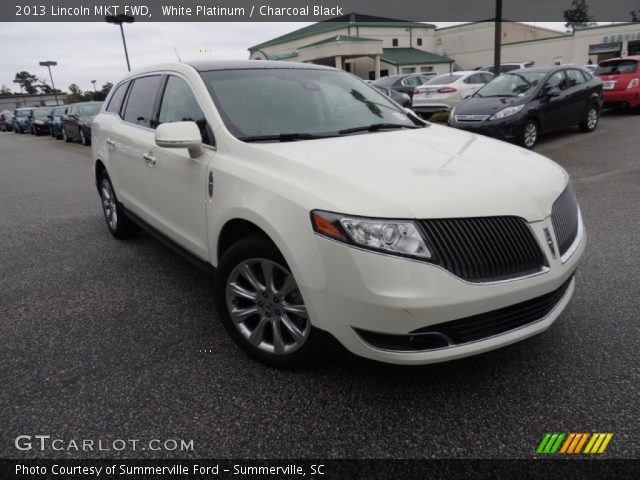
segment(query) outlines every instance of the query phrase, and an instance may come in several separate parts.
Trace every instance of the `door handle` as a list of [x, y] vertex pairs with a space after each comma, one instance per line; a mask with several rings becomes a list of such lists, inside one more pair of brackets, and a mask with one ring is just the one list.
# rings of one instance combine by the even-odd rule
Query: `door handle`
[[115, 147], [116, 143], [112, 139], [108, 138], [105, 141], [108, 146], [111, 147]]
[[154, 156], [150, 153], [145, 153], [144, 155], [143, 153], [143, 158], [147, 164], [147, 165], [151, 166], [155, 166], [156, 162], [156, 160]]

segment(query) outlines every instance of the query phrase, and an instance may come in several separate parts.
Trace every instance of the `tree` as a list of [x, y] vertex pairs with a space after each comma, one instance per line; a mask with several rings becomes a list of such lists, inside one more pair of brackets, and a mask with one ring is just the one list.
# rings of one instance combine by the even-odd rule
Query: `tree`
[[13, 94], [12, 90], [7, 87], [6, 85], [2, 85], [0, 88], [0, 95], [11, 95]]
[[110, 91], [113, 87], [113, 84], [110, 82], [106, 82], [102, 87], [100, 91], [104, 96], [106, 98]]
[[640, 22], [640, 9], [636, 11], [631, 11], [630, 13], [633, 22]]
[[83, 100], [83, 93], [79, 86], [74, 83], [68, 86], [70, 93], [72, 94], [66, 96], [69, 103], [71, 103], [78, 102]]
[[572, 0], [572, 8], [564, 11], [563, 16], [566, 22], [565, 27], [569, 28], [573, 31], [580, 27], [585, 27], [595, 25], [594, 21], [594, 17], [589, 15], [588, 10], [588, 5], [586, 4], [586, 0]]
[[34, 84], [39, 82], [39, 80], [36, 76], [29, 73], [29, 72], [23, 71], [16, 73], [14, 82], [19, 83], [27, 94], [32, 95], [37, 94], [38, 92], [37, 88]]

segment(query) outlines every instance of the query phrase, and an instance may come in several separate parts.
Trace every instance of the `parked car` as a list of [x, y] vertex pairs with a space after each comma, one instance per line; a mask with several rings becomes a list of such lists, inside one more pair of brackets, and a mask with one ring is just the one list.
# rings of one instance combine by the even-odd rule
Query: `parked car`
[[412, 104], [412, 100], [406, 93], [402, 93], [390, 88], [386, 88], [377, 86], [373, 86], [378, 90], [405, 108], [411, 108]]
[[42, 134], [49, 134], [51, 130], [50, 129], [50, 120], [49, 118], [52, 112], [53, 108], [51, 107], [41, 107], [34, 109], [30, 118], [29, 125], [29, 129], [31, 134], [38, 136]]
[[58, 106], [54, 107], [52, 113], [50, 117], [51, 131], [51, 136], [57, 139], [63, 139], [62, 122], [62, 118], [67, 112], [68, 106]]
[[23, 108], [19, 108], [14, 111], [13, 122], [13, 131], [17, 134], [21, 134], [29, 131], [30, 127], [30, 119], [34, 108], [28, 107]]
[[13, 127], [13, 112], [9, 110], [5, 110], [0, 112], [0, 131], [4, 132], [8, 132], [12, 131]]
[[417, 87], [414, 91], [412, 106], [413, 110], [422, 114], [430, 114], [438, 112], [448, 111], [456, 105], [462, 100], [470, 96], [493, 79], [493, 74], [487, 72], [469, 71], [459, 71], [450, 74], [446, 74], [435, 77], [422, 86]]
[[596, 75], [600, 77], [603, 82], [604, 96], [604, 103], [605, 107], [640, 108], [640, 56], [631, 56], [627, 57], [608, 60], [600, 63], [596, 71]]
[[71, 142], [78, 139], [82, 144], [87, 146], [91, 144], [91, 131], [93, 119], [101, 109], [103, 102], [83, 102], [69, 105], [67, 109], [67, 113], [61, 118], [62, 128], [62, 136], [66, 142]]
[[449, 118], [449, 125], [458, 128], [502, 139], [516, 142], [529, 149], [533, 148], [541, 134], [577, 124], [582, 132], [592, 132], [597, 126], [602, 105], [603, 89], [601, 80], [578, 67], [553, 66], [526, 69], [506, 73], [496, 78], [478, 91], [470, 98], [460, 103], [451, 114]]
[[[506, 73], [512, 71], [521, 69], [528, 68], [535, 66], [535, 61], [527, 61], [525, 62], [515, 62], [501, 63], [500, 68], [500, 74]], [[489, 66], [484, 66], [479, 69], [480, 71], [484, 71], [494, 74], [494, 65], [487, 65]]]
[[149, 67], [128, 75], [111, 90], [104, 109], [94, 120], [92, 154], [97, 188], [107, 227], [116, 240], [133, 238], [142, 226], [210, 272], [215, 266], [214, 291], [223, 325], [241, 348], [258, 360], [285, 368], [313, 362], [332, 338], [356, 355], [384, 362], [403, 364], [421, 364], [459, 358], [507, 345], [545, 331], [565, 308], [574, 290], [574, 274], [586, 243], [579, 208], [566, 171], [549, 159], [493, 139], [423, 122], [354, 76], [332, 68], [295, 62], [211, 61]]
[[387, 76], [371, 82], [372, 85], [376, 87], [380, 87], [394, 90], [401, 93], [406, 93], [411, 99], [415, 88], [427, 82], [432, 78], [436, 76], [436, 74], [432, 72], [425, 72], [421, 73], [406, 74]]

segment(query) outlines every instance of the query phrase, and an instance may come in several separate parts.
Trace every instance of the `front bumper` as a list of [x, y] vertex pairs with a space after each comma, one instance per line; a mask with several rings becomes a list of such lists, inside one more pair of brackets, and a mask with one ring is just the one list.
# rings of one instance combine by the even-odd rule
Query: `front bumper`
[[622, 105], [626, 105], [632, 108], [640, 106], [640, 87], [635, 89], [629, 89], [616, 91], [614, 90], [605, 90], [603, 96], [604, 102], [604, 106], [607, 107]]
[[[411, 365], [440, 362], [477, 354], [513, 343], [543, 332], [555, 321], [570, 300], [574, 287], [572, 276], [587, 243], [584, 234], [576, 240], [577, 247], [570, 258], [564, 263], [553, 255], [544, 241], [544, 228], [550, 228], [550, 218], [530, 225], [548, 260], [548, 268], [536, 274], [513, 280], [490, 283], [474, 283], [465, 281], [436, 265], [352, 248], [338, 242], [317, 236], [316, 241], [327, 274], [327, 287], [322, 290], [301, 289], [314, 326], [329, 332], [338, 339], [346, 349], [359, 356], [382, 362]], [[417, 330], [424, 330], [428, 327], [501, 309], [546, 295], [561, 288], [566, 283], [561, 296], [546, 315], [521, 327], [476, 341], [443, 347], [412, 351], [381, 348], [365, 340], [357, 330], [386, 335], [408, 335]]]
[[451, 127], [483, 135], [502, 140], [514, 141], [518, 138], [521, 132], [524, 120], [517, 115], [516, 118], [508, 117], [504, 119], [492, 120], [460, 122], [455, 120], [455, 118], [450, 118], [448, 123]]

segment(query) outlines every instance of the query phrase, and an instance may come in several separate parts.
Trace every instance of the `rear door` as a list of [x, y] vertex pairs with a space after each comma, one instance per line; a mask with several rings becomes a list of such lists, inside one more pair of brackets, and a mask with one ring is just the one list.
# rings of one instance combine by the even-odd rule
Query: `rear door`
[[570, 114], [567, 118], [567, 125], [572, 125], [578, 123], [586, 116], [588, 107], [590, 102], [591, 93], [588, 87], [584, 76], [578, 69], [566, 69], [567, 83], [567, 93], [569, 98], [570, 104], [569, 110]]
[[151, 74], [132, 79], [121, 113], [122, 119], [114, 123], [112, 136], [106, 140], [109, 145], [111, 162], [118, 176], [117, 181], [116, 192], [124, 206], [150, 224], [155, 225], [153, 209], [149, 202], [152, 195], [151, 191], [153, 187], [150, 181], [152, 167], [145, 158], [145, 153], [155, 147], [155, 132], [156, 122], [154, 115], [162, 78], [161, 74]]

